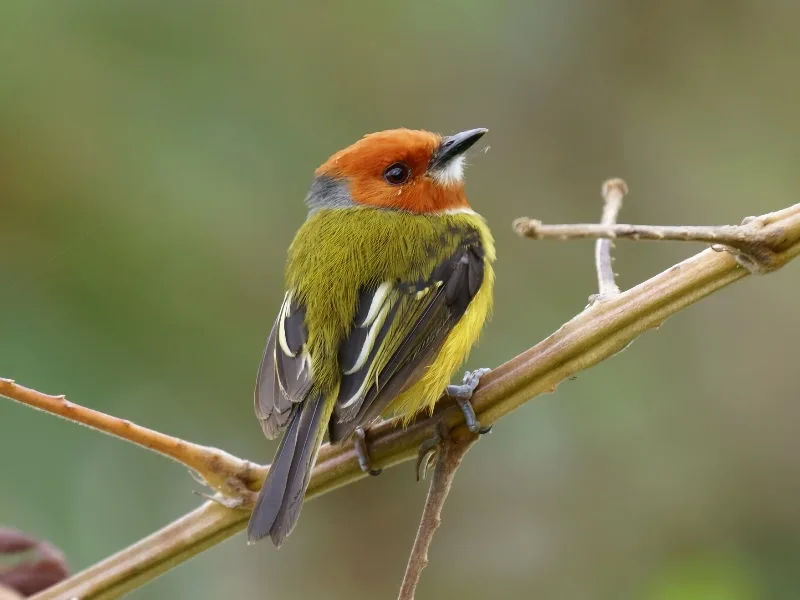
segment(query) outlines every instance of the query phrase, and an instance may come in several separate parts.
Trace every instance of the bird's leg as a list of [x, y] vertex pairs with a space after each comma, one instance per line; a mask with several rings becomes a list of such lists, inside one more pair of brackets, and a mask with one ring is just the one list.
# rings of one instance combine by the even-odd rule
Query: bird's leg
[[[491, 370], [487, 368], [483, 368], [473, 371], [466, 371], [461, 385], [448, 385], [445, 391], [446, 395], [454, 399], [464, 414], [466, 425], [471, 432], [483, 435], [491, 431], [491, 426], [482, 427], [471, 404], [471, 398], [480, 381], [481, 377]], [[436, 426], [434, 435], [419, 446], [416, 466], [417, 480], [425, 479], [428, 469], [434, 464], [438, 449], [444, 437], [448, 433], [446, 425], [440, 421]]]
[[482, 368], [474, 371], [467, 371], [464, 376], [462, 384], [458, 385], [448, 385], [445, 391], [446, 395], [454, 399], [457, 403], [464, 414], [466, 424], [469, 430], [474, 433], [485, 434], [491, 430], [491, 426], [486, 427], [482, 427], [475, 413], [471, 400], [474, 391], [477, 387], [480, 381], [481, 377], [491, 370], [487, 368]]
[[373, 469], [366, 442], [366, 433], [364, 427], [357, 427], [354, 433], [354, 447], [360, 467], [363, 472], [372, 476], [381, 475], [382, 469]]

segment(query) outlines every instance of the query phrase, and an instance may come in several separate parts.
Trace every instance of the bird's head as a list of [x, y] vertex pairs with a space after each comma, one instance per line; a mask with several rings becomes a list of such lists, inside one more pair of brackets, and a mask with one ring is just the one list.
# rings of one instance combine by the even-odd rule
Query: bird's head
[[468, 209], [463, 180], [464, 153], [486, 133], [488, 129], [478, 128], [447, 136], [419, 130], [398, 129], [369, 134], [350, 146], [334, 154], [315, 172], [316, 178], [306, 201], [312, 209], [359, 206], [406, 210], [414, 213], [427, 214]]

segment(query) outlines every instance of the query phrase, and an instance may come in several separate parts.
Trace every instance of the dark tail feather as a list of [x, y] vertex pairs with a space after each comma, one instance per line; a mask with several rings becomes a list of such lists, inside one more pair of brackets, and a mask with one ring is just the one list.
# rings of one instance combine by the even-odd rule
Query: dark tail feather
[[311, 471], [327, 425], [326, 410], [324, 397], [317, 395], [304, 401], [301, 408], [295, 412], [279, 447], [266, 479], [259, 495], [248, 525], [248, 540], [253, 542], [269, 535], [275, 545], [279, 547], [291, 532], [299, 517], [305, 492], [308, 485]]

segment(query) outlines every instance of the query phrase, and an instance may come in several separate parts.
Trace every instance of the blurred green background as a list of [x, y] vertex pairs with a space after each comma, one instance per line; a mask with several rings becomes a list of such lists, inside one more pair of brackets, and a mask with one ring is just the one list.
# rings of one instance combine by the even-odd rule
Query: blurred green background
[[[549, 334], [584, 306], [595, 286], [591, 242], [534, 242], [514, 236], [510, 222], [523, 214], [552, 223], [598, 220], [600, 183], [609, 176], [625, 176], [631, 188], [622, 221], [685, 224], [730, 223], [797, 202], [800, 125], [800, 4], [787, 1], [639, 2], [635, 0], [334, 2], [297, 3], [1, 0], [0, 13], [0, 376], [186, 438], [267, 463], [277, 445], [264, 439], [252, 415], [251, 394], [262, 348], [281, 299], [285, 250], [306, 212], [302, 202], [316, 165], [366, 132], [402, 126], [451, 132], [482, 125], [491, 129], [469, 160], [468, 194], [495, 231], [498, 246], [496, 315], [467, 366], [496, 366]], [[459, 474], [418, 597], [691, 600], [800, 598], [800, 410], [796, 365], [798, 266], [777, 274], [740, 283], [681, 313], [621, 354], [507, 417], [471, 452]], [[0, 401], [0, 522], [46, 537], [64, 549], [74, 570], [85, 567], [153, 531], [200, 503], [184, 470], [153, 454], [7, 401]], [[426, 491], [406, 465], [311, 502], [291, 539], [279, 553], [266, 543], [248, 548], [241, 534], [132, 594], [131, 598], [390, 598], [396, 595]], [[629, 287], [700, 249], [689, 245], [620, 242], [615, 255], [620, 285]]]

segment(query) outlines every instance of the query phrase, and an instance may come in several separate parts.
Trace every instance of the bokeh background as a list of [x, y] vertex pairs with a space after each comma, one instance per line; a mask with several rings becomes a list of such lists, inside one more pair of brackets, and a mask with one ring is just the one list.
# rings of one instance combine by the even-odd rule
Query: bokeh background
[[[252, 417], [251, 394], [262, 347], [280, 301], [285, 250], [305, 214], [303, 200], [314, 168], [335, 151], [370, 131], [405, 126], [449, 133], [482, 125], [491, 129], [469, 160], [468, 196], [494, 229], [498, 246], [496, 315], [468, 366], [495, 366], [543, 338], [582, 308], [595, 287], [591, 242], [534, 242], [514, 236], [510, 222], [523, 214], [552, 223], [598, 220], [601, 181], [623, 175], [631, 187], [623, 222], [687, 224], [733, 223], [798, 201], [800, 3], [781, 1], [639, 2], [635, 0], [332, 2], [271, 3], [143, 0], [48, 2], [4, 0], [0, 4], [0, 376], [177, 435], [267, 463], [274, 452]], [[742, 282], [686, 310], [615, 357], [509, 416], [471, 452], [458, 477], [419, 592], [419, 597], [690, 600], [800, 598], [800, 410], [796, 348], [799, 331], [797, 265], [776, 274]], [[143, 450], [0, 399], [0, 521], [48, 538], [65, 550], [74, 569], [84, 568], [197, 506], [196, 485], [181, 468]], [[406, 465], [309, 503], [292, 538], [279, 553], [266, 543], [248, 548], [241, 534], [130, 595], [134, 598], [391, 598], [396, 594], [426, 491]], [[620, 285], [629, 287], [700, 249], [692, 245], [619, 242], [616, 254]]]

